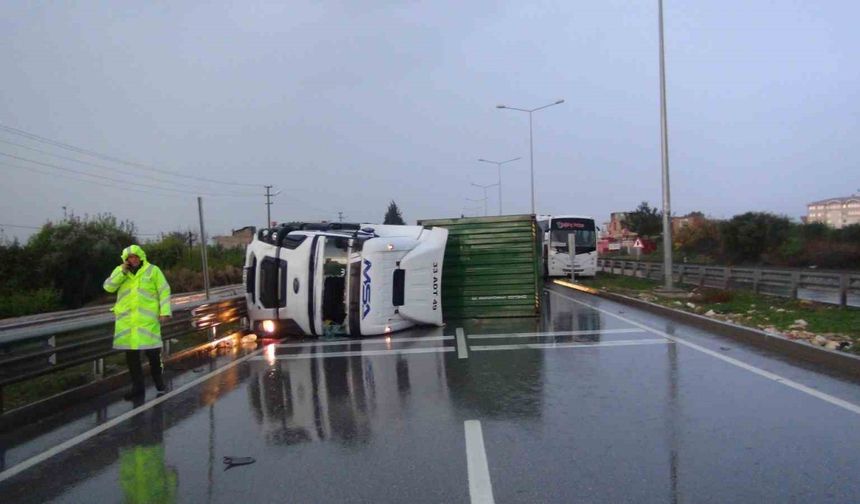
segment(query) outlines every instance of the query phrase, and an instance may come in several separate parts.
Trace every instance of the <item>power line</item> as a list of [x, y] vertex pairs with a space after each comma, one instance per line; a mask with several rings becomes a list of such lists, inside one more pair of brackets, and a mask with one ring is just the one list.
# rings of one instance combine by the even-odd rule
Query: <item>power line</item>
[[[33, 167], [23, 166], [0, 162], [0, 166], [20, 169], [44, 174], [52, 177], [57, 176], [66, 178], [80, 182], [84, 182], [90, 184], [94, 184], [105, 187], [147, 194], [153, 194], [153, 191], [149, 190], [144, 190], [126, 187], [110, 183], [107, 183], [95, 180], [90, 181], [61, 173], [57, 173]], [[178, 197], [183, 195], [170, 193], [161, 193], [164, 195]]]
[[[24, 225], [10, 224], [0, 223], [0, 228], [8, 227], [13, 228], [29, 229], [38, 230], [42, 229], [45, 226], [30, 226]], [[157, 236], [163, 233], [141, 233], [135, 232], [131, 234], [139, 236]], [[55, 222], [50, 224], [56, 224]]]
[[0, 223], [0, 228], [5, 227], [17, 228], [28, 229], [41, 229], [41, 227], [33, 226], [20, 225], [10, 224]]
[[[134, 182], [101, 175], [94, 174], [83, 171], [57, 165], [34, 160], [6, 153], [0, 151], [0, 156], [4, 156], [15, 159], [40, 165], [59, 170], [78, 174], [99, 179], [102, 179], [120, 183], [164, 191], [169, 191], [190, 194], [212, 196], [257, 196], [257, 195], [238, 193], [210, 193], [169, 188], [138, 182]], [[17, 166], [21, 168], [27, 168], [25, 167]]]
[[231, 182], [197, 176], [186, 175], [170, 171], [139, 163], [128, 161], [94, 151], [78, 147], [44, 137], [18, 129], [0, 124], [0, 130], [27, 138], [33, 140], [101, 159], [139, 168], [155, 171], [166, 175], [194, 180], [233, 186], [262, 187], [262, 184], [253, 184], [237, 182]]
[[[107, 170], [139, 176], [142, 173], [138, 170], [134, 170], [126, 168], [119, 168], [82, 160], [67, 156], [64, 156], [18, 143], [0, 139], [0, 143], [11, 145], [50, 156]], [[145, 180], [161, 182], [169, 184], [175, 184], [178, 182], [152, 176], [147, 174]], [[251, 195], [250, 193], [230, 193], [237, 195]], [[255, 196], [259, 195], [253, 194]]]

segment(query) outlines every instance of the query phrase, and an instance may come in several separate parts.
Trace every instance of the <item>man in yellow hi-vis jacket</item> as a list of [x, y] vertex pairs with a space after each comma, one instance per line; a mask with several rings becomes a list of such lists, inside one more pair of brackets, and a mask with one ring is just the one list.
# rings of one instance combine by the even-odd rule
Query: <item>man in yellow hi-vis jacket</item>
[[162, 373], [161, 351], [162, 345], [160, 323], [171, 316], [170, 295], [170, 288], [161, 270], [156, 266], [147, 262], [146, 255], [139, 245], [131, 245], [122, 251], [123, 264], [115, 268], [108, 279], [104, 283], [104, 289], [110, 293], [117, 293], [116, 303], [112, 309], [116, 317], [113, 349], [125, 350], [127, 364], [132, 382], [132, 390], [124, 397], [130, 400], [144, 395], [144, 381], [140, 356], [141, 351], [145, 353], [150, 363], [151, 373], [157, 389], [161, 393], [165, 391]]

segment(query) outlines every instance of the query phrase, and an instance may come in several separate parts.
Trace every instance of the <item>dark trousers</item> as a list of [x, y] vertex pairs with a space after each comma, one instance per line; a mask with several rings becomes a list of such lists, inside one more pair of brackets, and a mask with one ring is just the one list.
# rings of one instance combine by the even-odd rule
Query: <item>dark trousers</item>
[[161, 349], [150, 349], [146, 350], [126, 350], [125, 353], [127, 364], [131, 378], [133, 391], [144, 391], [144, 379], [140, 354], [145, 353], [150, 365], [150, 369], [153, 380], [158, 390], [162, 392], [165, 388], [163, 380], [163, 367], [161, 359]]

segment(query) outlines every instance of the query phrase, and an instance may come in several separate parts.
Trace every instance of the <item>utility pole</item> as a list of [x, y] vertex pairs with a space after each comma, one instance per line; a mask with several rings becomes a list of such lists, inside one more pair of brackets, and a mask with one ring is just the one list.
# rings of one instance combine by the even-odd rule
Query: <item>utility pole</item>
[[338, 211], [338, 216], [339, 222], [343, 223], [343, 213], [342, 211]]
[[271, 191], [272, 185], [266, 185], [266, 197], [267, 215], [267, 219], [265, 228], [269, 228], [271, 225], [271, 198], [272, 196]]
[[192, 257], [193, 249], [193, 243], [194, 241], [193, 234], [189, 229], [187, 233], [187, 238], [189, 253], [189, 259], [193, 258]]
[[265, 198], [266, 196], [267, 216], [267, 220], [265, 228], [268, 228], [272, 226], [271, 213], [271, 207], [272, 203], [271, 199], [276, 196], [282, 191], [278, 191], [274, 193], [271, 192], [273, 185], [265, 185], [266, 191]]
[[200, 237], [204, 283], [205, 297], [207, 300], [210, 298], [209, 285], [208, 259], [207, 254], [207, 243], [204, 225], [202, 198], [198, 196], [198, 203], [200, 226]]

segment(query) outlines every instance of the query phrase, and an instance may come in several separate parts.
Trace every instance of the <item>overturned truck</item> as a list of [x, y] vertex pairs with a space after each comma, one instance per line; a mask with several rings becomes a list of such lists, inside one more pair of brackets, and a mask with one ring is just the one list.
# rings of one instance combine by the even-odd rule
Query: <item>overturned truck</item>
[[333, 223], [292, 223], [259, 230], [247, 248], [244, 275], [246, 298], [251, 329], [259, 334], [301, 334], [313, 336], [349, 335], [353, 336], [385, 334], [418, 325], [442, 325], [441, 275], [448, 230], [436, 227]]

